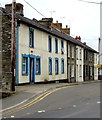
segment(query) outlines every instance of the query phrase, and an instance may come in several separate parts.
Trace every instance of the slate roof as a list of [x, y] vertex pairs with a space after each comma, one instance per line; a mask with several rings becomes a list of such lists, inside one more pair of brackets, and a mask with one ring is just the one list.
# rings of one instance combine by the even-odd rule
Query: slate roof
[[[67, 34], [61, 32], [55, 29], [46, 27], [46, 26], [39, 24], [37, 21], [33, 20], [30, 19], [23, 16], [17, 14], [16, 17], [17, 20], [24, 24], [28, 25], [28, 26], [37, 28], [50, 34], [61, 38], [62, 39], [63, 39], [72, 43], [83, 47], [93, 52], [98, 52], [96, 51], [90, 47], [84, 44], [80, 41], [79, 40], [75, 40], [74, 38]], [[2, 8], [0, 8], [0, 12], [1, 10], [4, 14], [5, 16], [5, 14], [11, 17], [11, 15], [6, 9]]]

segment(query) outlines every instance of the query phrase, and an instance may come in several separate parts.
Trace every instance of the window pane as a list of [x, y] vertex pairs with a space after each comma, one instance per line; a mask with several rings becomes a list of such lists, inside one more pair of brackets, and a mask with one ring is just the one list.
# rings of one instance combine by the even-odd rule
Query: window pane
[[36, 61], [36, 74], [40, 74], [40, 58], [37, 58]]
[[58, 74], [58, 60], [55, 60], [55, 74]]
[[49, 36], [48, 39], [48, 44], [49, 52], [53, 51], [52, 50], [52, 45], [51, 36]]
[[49, 59], [49, 74], [52, 74], [52, 59]]
[[62, 39], [61, 44], [61, 54], [64, 54], [64, 41]]
[[55, 53], [58, 53], [58, 40], [59, 39], [55, 38]]
[[64, 72], [64, 60], [62, 60], [61, 67], [61, 71], [63, 75]]
[[27, 57], [23, 57], [22, 60], [22, 72], [23, 74], [27, 74]]
[[30, 40], [29, 41], [31, 42], [29, 43], [31, 48], [35, 47], [34, 46], [34, 32], [31, 28], [30, 33], [30, 39], [29, 37]]

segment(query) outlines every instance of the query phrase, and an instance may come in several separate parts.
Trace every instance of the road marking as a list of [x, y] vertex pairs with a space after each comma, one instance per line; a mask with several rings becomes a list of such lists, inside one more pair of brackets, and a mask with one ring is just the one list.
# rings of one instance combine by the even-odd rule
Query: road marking
[[63, 108], [58, 108], [60, 110]]
[[102, 102], [98, 101], [97, 104], [100, 104]]
[[40, 110], [42, 111], [38, 111], [38, 113], [44, 113], [46, 111], [44, 110]]
[[38, 102], [42, 100], [49, 95], [57, 91], [65, 88], [74, 87], [74, 85], [72, 86], [66, 86], [58, 88], [53, 89], [52, 91], [48, 91], [42, 94], [33, 100], [24, 105], [21, 106], [17, 108], [14, 109], [16, 110], [12, 109], [10, 110], [6, 112], [5, 110], [6, 113], [2, 113], [8, 115], [16, 112], [29, 107], [32, 105], [33, 105]]
[[73, 105], [73, 107], [76, 107], [76, 105]]
[[30, 113], [25, 113], [28, 115], [30, 115]]
[[6, 119], [8, 117], [3, 117], [3, 119]]
[[0, 112], [3, 112], [7, 110], [11, 109], [20, 105], [26, 102], [28, 100], [26, 100], [22, 101], [22, 102], [10, 107], [2, 110]]
[[11, 118], [14, 118], [16, 116], [11, 116]]

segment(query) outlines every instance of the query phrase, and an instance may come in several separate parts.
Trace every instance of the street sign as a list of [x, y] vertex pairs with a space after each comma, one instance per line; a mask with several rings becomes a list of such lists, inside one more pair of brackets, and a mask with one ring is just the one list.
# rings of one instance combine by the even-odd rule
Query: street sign
[[102, 65], [100, 64], [97, 65], [98, 68], [102, 68]]

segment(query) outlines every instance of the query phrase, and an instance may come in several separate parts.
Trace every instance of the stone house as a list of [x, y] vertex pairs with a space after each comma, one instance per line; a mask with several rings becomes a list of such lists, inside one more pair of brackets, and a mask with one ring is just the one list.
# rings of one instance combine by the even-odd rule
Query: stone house
[[87, 47], [86, 43], [84, 43], [85, 47], [84, 48], [84, 71], [83, 69], [84, 74], [83, 72], [84, 77], [84, 81], [93, 80], [94, 80], [94, 73], [95, 75], [94, 70], [94, 53], [98, 53], [97, 52], [88, 46]]

